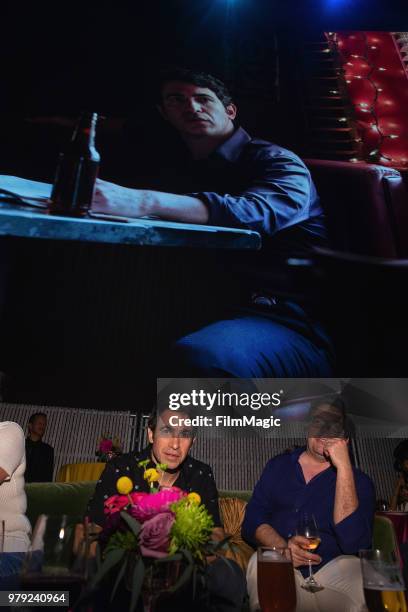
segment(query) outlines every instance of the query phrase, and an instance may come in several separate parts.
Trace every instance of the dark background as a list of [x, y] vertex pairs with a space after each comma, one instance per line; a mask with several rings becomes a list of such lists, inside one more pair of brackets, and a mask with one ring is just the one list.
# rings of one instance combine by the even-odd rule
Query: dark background
[[[125, 130], [111, 131], [101, 122], [96, 142], [102, 156], [100, 177], [122, 182], [124, 167], [131, 170], [133, 184], [138, 185], [152, 160], [161, 160], [173, 138], [157, 117], [152, 92], [156, 71], [165, 64], [179, 64], [214, 73], [232, 87], [242, 123], [252, 134], [262, 136], [303, 153], [303, 51], [306, 44], [321, 39], [324, 30], [408, 30], [407, 2], [359, 0], [181, 0], [118, 1], [72, 0], [49, 2], [21, 2], [3, 3], [1, 19], [0, 173], [52, 182], [59, 153], [73, 128], [56, 123], [32, 121], [40, 116], [60, 116], [74, 119], [82, 109], [94, 110], [110, 118], [126, 118]], [[154, 394], [156, 375], [169, 375], [157, 367], [165, 349], [173, 340], [216, 315], [230, 289], [214, 253], [196, 251], [187, 255], [178, 249], [158, 250], [47, 241], [11, 239], [0, 244], [3, 275], [4, 306], [0, 331], [0, 370], [5, 372], [4, 398], [10, 401], [114, 409], [140, 409]]]
[[146, 147], [156, 152], [166, 131], [157, 119], [152, 93], [155, 75], [162, 65], [178, 64], [214, 73], [227, 82], [233, 91], [240, 110], [240, 121], [252, 132], [302, 152], [302, 90], [304, 86], [302, 68], [304, 45], [321, 37], [324, 30], [358, 29], [401, 30], [408, 29], [408, 5], [394, 0], [170, 0], [117, 1], [75, 0], [46, 2], [16, 1], [3, 5], [1, 37], [1, 71], [2, 91], [0, 102], [2, 138], [0, 142], [0, 162], [3, 172], [23, 172], [24, 176], [52, 180], [57, 154], [70, 132], [57, 126], [29, 123], [26, 119], [47, 115], [67, 115], [73, 118], [83, 109], [96, 111], [107, 117], [128, 117], [125, 143], [112, 133], [107, 134], [102, 123], [99, 133], [99, 147], [103, 153], [101, 173], [106, 178], [120, 178], [119, 164], [114, 165], [119, 147], [125, 147], [128, 154], [134, 156], [136, 166], [143, 163]]

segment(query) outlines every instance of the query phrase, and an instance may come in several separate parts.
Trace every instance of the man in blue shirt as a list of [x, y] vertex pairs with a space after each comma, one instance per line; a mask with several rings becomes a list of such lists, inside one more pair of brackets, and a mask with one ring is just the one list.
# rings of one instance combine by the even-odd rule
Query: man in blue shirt
[[250, 136], [241, 128], [234, 125], [238, 110], [224, 85], [212, 76], [179, 69], [165, 75], [161, 82], [158, 110], [164, 118], [178, 133], [185, 146], [186, 154], [177, 168], [173, 158], [167, 160], [167, 175], [164, 181], [158, 181], [159, 190], [132, 189], [98, 179], [92, 207], [94, 211], [130, 217], [155, 216], [167, 220], [256, 230], [262, 234], [263, 246], [261, 254], [246, 254], [245, 261], [237, 256], [238, 279], [248, 296], [248, 303], [229, 317], [211, 324], [179, 340], [171, 363], [178, 365], [171, 375], [249, 377], [330, 376], [332, 372], [332, 359], [330, 342], [323, 328], [299, 301], [279, 298], [276, 293], [288, 290], [286, 278], [282, 284], [283, 263], [288, 257], [302, 254], [312, 247], [325, 245], [326, 237], [323, 212], [309, 172], [302, 161], [293, 153], [276, 145]]
[[[375, 506], [374, 486], [369, 477], [351, 465], [344, 425], [344, 407], [339, 397], [318, 402], [312, 410], [312, 421], [309, 429], [306, 447], [277, 456], [268, 462], [249, 502], [242, 528], [243, 537], [255, 546], [260, 545], [271, 547], [290, 547], [296, 580], [299, 612], [312, 612], [322, 610], [333, 612], [357, 612], [365, 608], [359, 560], [356, 556], [360, 549], [371, 548], [372, 529]], [[300, 518], [306, 513], [314, 518], [318, 527], [321, 542], [314, 554], [307, 550], [307, 538], [297, 534]], [[257, 562], [255, 553], [248, 566], [247, 579], [251, 610], [259, 609], [257, 586]], [[308, 573], [309, 560], [313, 564], [316, 581], [325, 587], [320, 591], [313, 593], [301, 588]]]

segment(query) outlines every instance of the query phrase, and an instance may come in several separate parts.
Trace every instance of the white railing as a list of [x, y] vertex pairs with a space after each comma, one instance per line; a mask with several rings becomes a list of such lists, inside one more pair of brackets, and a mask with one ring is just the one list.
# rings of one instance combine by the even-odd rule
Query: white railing
[[[133, 415], [128, 412], [105, 412], [101, 411], [0, 403], [0, 421], [9, 420], [16, 421], [25, 429], [29, 416], [35, 412], [42, 411], [48, 415], [48, 425], [45, 440], [55, 448], [55, 475], [61, 465], [68, 463], [95, 461], [95, 451], [97, 440], [104, 431], [120, 437], [125, 451], [142, 449], [147, 443], [146, 431], [147, 415]], [[303, 446], [305, 439], [304, 424], [293, 424], [283, 434], [275, 435], [266, 431], [258, 435], [236, 436], [232, 435], [206, 436], [203, 431], [199, 432], [192, 450], [192, 456], [211, 465], [219, 489], [236, 490], [252, 490], [268, 460], [272, 457], [294, 446]], [[398, 438], [384, 432], [384, 437], [370, 437], [356, 425], [352, 448], [356, 465], [370, 476], [375, 481], [377, 498], [390, 499], [396, 480], [396, 474], [393, 468], [393, 451], [403, 436], [408, 438], [408, 428], [400, 429]]]
[[43, 440], [54, 447], [54, 479], [61, 465], [72, 463], [97, 461], [95, 454], [99, 438], [105, 433], [119, 437], [125, 452], [133, 450], [135, 438], [136, 418], [129, 412], [113, 412], [57, 407], [0, 403], [0, 421], [14, 421], [21, 425], [26, 433], [29, 416], [36, 412], [44, 412], [47, 416], [47, 429]]

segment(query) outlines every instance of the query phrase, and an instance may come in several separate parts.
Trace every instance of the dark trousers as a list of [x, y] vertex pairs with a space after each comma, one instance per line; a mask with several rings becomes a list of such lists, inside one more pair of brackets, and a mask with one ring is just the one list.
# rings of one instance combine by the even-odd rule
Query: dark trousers
[[247, 313], [242, 311], [231, 317], [210, 324], [178, 340], [173, 351], [170, 369], [175, 377], [235, 377], [239, 378], [330, 377], [333, 373], [333, 358], [331, 344], [323, 329], [319, 324], [310, 322], [300, 308], [298, 312], [289, 309], [280, 313]]

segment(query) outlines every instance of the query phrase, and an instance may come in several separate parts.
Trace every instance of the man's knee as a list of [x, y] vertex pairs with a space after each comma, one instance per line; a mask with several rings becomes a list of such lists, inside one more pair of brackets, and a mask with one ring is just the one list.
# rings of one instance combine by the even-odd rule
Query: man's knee
[[171, 353], [172, 366], [184, 374], [209, 375], [213, 373], [214, 368], [218, 368], [221, 362], [216, 346], [212, 346], [202, 342], [198, 339], [194, 339], [190, 336], [180, 338], [173, 346]]
[[330, 574], [334, 572], [343, 575], [349, 574], [353, 576], [361, 577], [361, 569], [360, 562], [359, 558], [354, 555], [341, 555], [336, 557], [327, 563], [320, 571], [320, 573], [326, 573]]
[[200, 333], [195, 333], [180, 339], [174, 344], [171, 355], [173, 367], [186, 374], [211, 376], [222, 375], [226, 377], [241, 377], [250, 376], [252, 368], [250, 366], [251, 354], [244, 351], [239, 345], [233, 346], [218, 341], [215, 333], [211, 340], [201, 337]]

